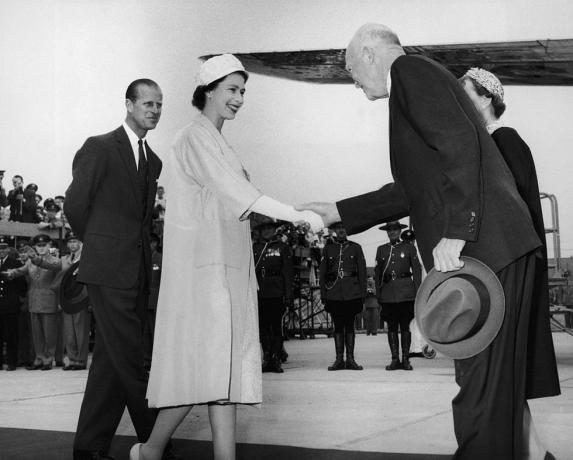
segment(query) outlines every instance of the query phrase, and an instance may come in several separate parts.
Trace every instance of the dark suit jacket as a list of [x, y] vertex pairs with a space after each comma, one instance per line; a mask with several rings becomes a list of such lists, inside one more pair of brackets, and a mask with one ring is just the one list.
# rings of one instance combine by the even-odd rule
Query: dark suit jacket
[[348, 234], [361, 232], [376, 224], [410, 215], [415, 230], [422, 259], [427, 271], [433, 267], [432, 250], [442, 237], [467, 240], [462, 254], [480, 259], [496, 272], [540, 245], [527, 208], [517, 191], [513, 177], [492, 139], [483, 126], [473, 104], [452, 74], [432, 60], [418, 56], [400, 56], [391, 67], [391, 91], [389, 103], [390, 123], [390, 155], [392, 172], [395, 182], [385, 185], [379, 190], [338, 202], [337, 206]]
[[149, 235], [151, 228], [151, 220], [158, 179], [162, 166], [161, 160], [147, 147], [149, 172], [148, 191], [145, 204], [141, 192], [134, 155], [127, 134], [122, 126], [110, 133], [88, 138], [73, 160], [73, 180], [66, 193], [66, 215], [73, 230], [82, 239], [84, 244], [77, 278], [80, 282], [122, 289], [134, 288], [143, 262], [147, 275], [147, 280], [151, 280], [151, 257]]

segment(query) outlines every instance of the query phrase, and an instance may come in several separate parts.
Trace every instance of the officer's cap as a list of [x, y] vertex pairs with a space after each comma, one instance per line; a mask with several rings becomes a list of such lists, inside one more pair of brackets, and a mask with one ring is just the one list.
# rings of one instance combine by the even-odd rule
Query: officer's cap
[[32, 244], [34, 245], [51, 243], [51, 239], [49, 235], [43, 234], [38, 234], [32, 238]]
[[2, 248], [4, 249], [9, 246], [9, 241], [8, 237], [1, 235], [0, 236], [0, 248]]
[[65, 238], [66, 243], [73, 240], [81, 241], [81, 240], [77, 234], [70, 230], [70, 231], [67, 232]]
[[379, 227], [380, 230], [384, 230], [386, 231], [407, 228], [408, 226], [399, 222], [400, 221], [391, 221], [386, 223], [386, 224]]

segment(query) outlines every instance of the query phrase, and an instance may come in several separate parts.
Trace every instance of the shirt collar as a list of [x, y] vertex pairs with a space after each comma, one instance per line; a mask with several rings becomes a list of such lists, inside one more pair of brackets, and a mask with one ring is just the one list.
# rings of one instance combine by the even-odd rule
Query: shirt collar
[[391, 73], [389, 69], [386, 82], [388, 95], [390, 95], [391, 91]]

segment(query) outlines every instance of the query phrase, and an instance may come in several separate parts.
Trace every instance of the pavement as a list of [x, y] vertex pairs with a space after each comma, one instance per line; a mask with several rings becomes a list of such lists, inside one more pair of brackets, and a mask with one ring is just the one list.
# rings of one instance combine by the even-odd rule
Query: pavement
[[[246, 445], [289, 446], [316, 449], [316, 457], [308, 450], [303, 458], [327, 458], [324, 450], [338, 453], [336, 458], [359, 458], [358, 452], [385, 453], [380, 458], [419, 458], [416, 454], [451, 455], [457, 448], [453, 432], [451, 401], [457, 392], [452, 361], [438, 354], [435, 359], [412, 358], [413, 371], [384, 371], [389, 358], [386, 333], [372, 336], [358, 334], [356, 344], [356, 360], [366, 368], [362, 371], [326, 371], [334, 356], [333, 340], [325, 337], [303, 340], [293, 339], [285, 343], [289, 358], [283, 374], [264, 374], [263, 387], [264, 401], [260, 408], [238, 407], [237, 442]], [[19, 367], [15, 372], [0, 371], [0, 459], [4, 459], [8, 440], [20, 429], [74, 433], [88, 371], [62, 371], [60, 367], [49, 371], [27, 371]], [[529, 401], [534, 421], [542, 440], [557, 459], [573, 459], [573, 337], [562, 332], [553, 334], [556, 350], [562, 392], [560, 396]], [[201, 442], [210, 440], [211, 436], [206, 406], [196, 406], [175, 433], [174, 438]], [[134, 436], [134, 430], [126, 412], [117, 431], [118, 436]], [[38, 454], [26, 458], [43, 458]]]

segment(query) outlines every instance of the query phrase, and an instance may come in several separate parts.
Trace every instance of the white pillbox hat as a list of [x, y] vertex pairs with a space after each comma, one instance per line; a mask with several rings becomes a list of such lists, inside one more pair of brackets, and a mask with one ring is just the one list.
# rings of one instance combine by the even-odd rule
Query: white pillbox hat
[[248, 73], [245, 69], [240, 61], [232, 54], [223, 54], [221, 55], [215, 56], [205, 61], [201, 66], [197, 75], [196, 80], [197, 84], [206, 86], [215, 81], [230, 74], [238, 71], [243, 72], [248, 75]]

